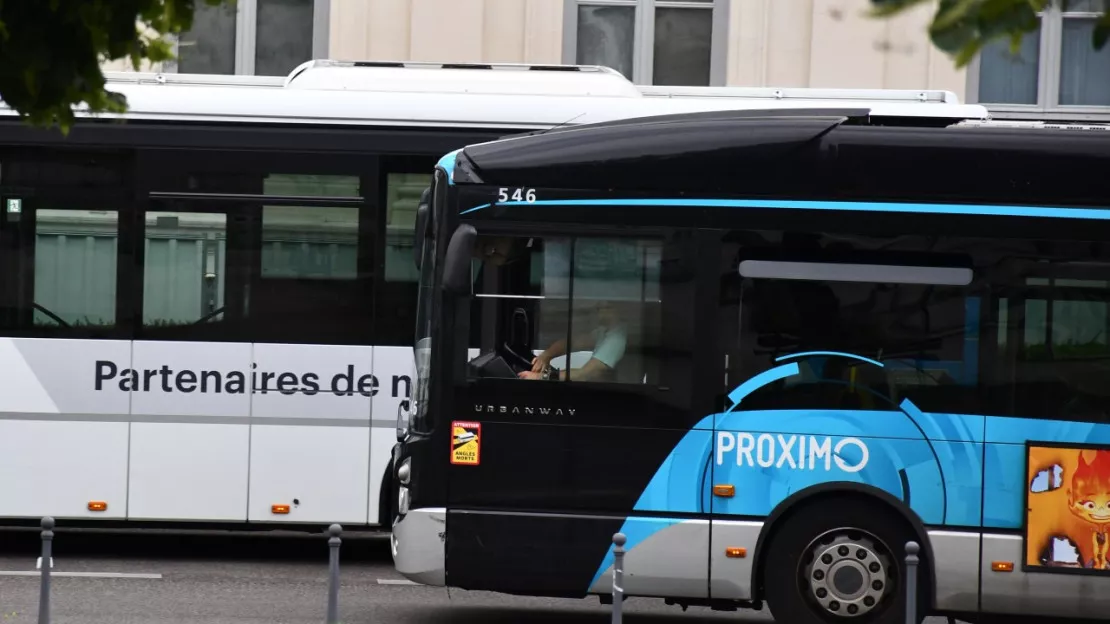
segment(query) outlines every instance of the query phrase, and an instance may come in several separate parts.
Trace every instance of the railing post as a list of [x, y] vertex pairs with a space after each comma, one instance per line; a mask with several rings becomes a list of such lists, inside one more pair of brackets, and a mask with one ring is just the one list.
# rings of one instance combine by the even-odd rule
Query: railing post
[[623, 565], [625, 552], [623, 547], [626, 542], [626, 536], [622, 533], [617, 532], [612, 539], [614, 546], [612, 613], [612, 624], [621, 624], [622, 620], [623, 592]]
[[53, 531], [55, 523], [52, 517], [44, 517], [41, 522], [41, 563], [40, 592], [38, 624], [49, 624], [50, 619], [51, 564], [52, 560], [52, 542], [54, 535]]
[[342, 529], [339, 524], [333, 524], [328, 528], [329, 540], [329, 580], [326, 624], [339, 624], [338, 609], [339, 577], [339, 553]]
[[906, 555], [905, 559], [906, 565], [906, 580], [905, 584], [906, 598], [906, 624], [918, 624], [917, 616], [918, 614], [917, 607], [918, 569], [919, 559], [918, 554], [920, 549], [918, 544], [914, 541], [910, 541], [905, 544]]

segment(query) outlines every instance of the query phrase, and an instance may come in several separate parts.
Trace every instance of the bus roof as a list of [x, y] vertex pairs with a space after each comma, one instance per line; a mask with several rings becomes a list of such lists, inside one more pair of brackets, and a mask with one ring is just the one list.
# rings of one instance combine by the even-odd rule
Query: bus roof
[[916, 202], [931, 197], [968, 202], [1038, 202], [1042, 205], [1087, 205], [1103, 201], [1098, 174], [1110, 160], [1110, 134], [1103, 129], [1055, 125], [975, 122], [938, 125], [876, 122], [863, 110], [843, 108], [788, 111], [723, 111], [626, 120], [557, 129], [466, 146], [443, 157], [438, 165], [448, 173], [449, 184], [476, 184], [515, 188], [555, 188], [592, 189], [604, 195], [611, 188], [672, 198], [688, 194], [780, 198], [883, 198], [902, 197]]
[[[722, 110], [774, 110], [786, 108], [840, 107], [865, 108], [873, 115], [957, 120], [990, 118], [983, 106], [961, 104], [954, 93], [946, 91], [668, 87], [636, 86], [619, 73], [605, 67], [561, 65], [408, 63], [317, 60], [302, 64], [285, 77], [273, 77], [107, 72], [107, 88], [126, 96], [130, 110], [121, 117], [132, 120], [269, 124], [362, 125], [464, 128], [541, 129], [646, 116]], [[16, 115], [9, 107], [0, 105], [0, 115]], [[78, 111], [79, 118], [91, 117], [82, 107]], [[101, 113], [100, 118], [120, 117]]]

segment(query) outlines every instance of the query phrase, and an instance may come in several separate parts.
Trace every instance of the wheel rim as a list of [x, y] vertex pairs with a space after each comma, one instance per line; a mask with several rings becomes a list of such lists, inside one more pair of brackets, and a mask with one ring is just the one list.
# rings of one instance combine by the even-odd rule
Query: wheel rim
[[894, 594], [896, 569], [891, 564], [887, 549], [882, 541], [862, 531], [853, 529], [837, 529], [819, 536], [806, 547], [800, 572], [803, 593], [811, 604], [829, 619], [858, 619], [875, 613], [884, 607], [888, 597]]

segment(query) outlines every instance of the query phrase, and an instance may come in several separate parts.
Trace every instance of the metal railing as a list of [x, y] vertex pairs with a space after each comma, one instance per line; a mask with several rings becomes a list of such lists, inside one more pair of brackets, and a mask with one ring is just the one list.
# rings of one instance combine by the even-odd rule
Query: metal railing
[[906, 567], [906, 581], [905, 585], [906, 597], [906, 624], [918, 624], [919, 621], [917, 608], [919, 552], [920, 548], [916, 541], [908, 541], [905, 546], [906, 555], [905, 559]]
[[[41, 520], [40, 596], [39, 601], [38, 624], [50, 624], [51, 572], [53, 565], [53, 549], [55, 521], [50, 516]], [[329, 555], [329, 571], [327, 605], [325, 624], [339, 624], [339, 568], [342, 527], [338, 524], [331, 524], [327, 530]], [[918, 624], [917, 590], [920, 546], [914, 540], [905, 543], [906, 595], [905, 620], [906, 624]], [[623, 576], [626, 536], [618, 531], [612, 538], [614, 558], [612, 576], [612, 603], [611, 624], [622, 623], [624, 597]]]
[[626, 536], [622, 533], [617, 532], [612, 539], [614, 546], [613, 583], [612, 616], [611, 624], [620, 624], [622, 620], [622, 605], [624, 597], [623, 584], [623, 566], [625, 550]]
[[[41, 557], [39, 564], [41, 570], [40, 579], [40, 593], [38, 617], [38, 624], [49, 624], [51, 620], [50, 608], [51, 590], [51, 570], [53, 566], [53, 547], [55, 522], [52, 517], [44, 517], [41, 522]], [[338, 602], [339, 586], [339, 556], [341, 541], [342, 527], [338, 524], [331, 524], [327, 530], [329, 554], [329, 575], [326, 618], [324, 624], [339, 624], [339, 606]]]

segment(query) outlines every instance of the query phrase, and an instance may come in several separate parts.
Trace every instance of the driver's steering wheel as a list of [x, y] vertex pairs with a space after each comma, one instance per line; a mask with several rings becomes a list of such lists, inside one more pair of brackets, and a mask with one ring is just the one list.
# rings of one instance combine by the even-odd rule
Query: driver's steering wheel
[[498, 354], [502, 356], [507, 364], [517, 373], [532, 370], [532, 359], [525, 356], [512, 349], [507, 343], [503, 343], [501, 347], [497, 350]]
[[520, 373], [532, 370], [532, 359], [520, 353], [504, 342], [492, 351], [479, 356], [470, 361], [469, 365], [473, 375], [484, 378], [518, 378]]

